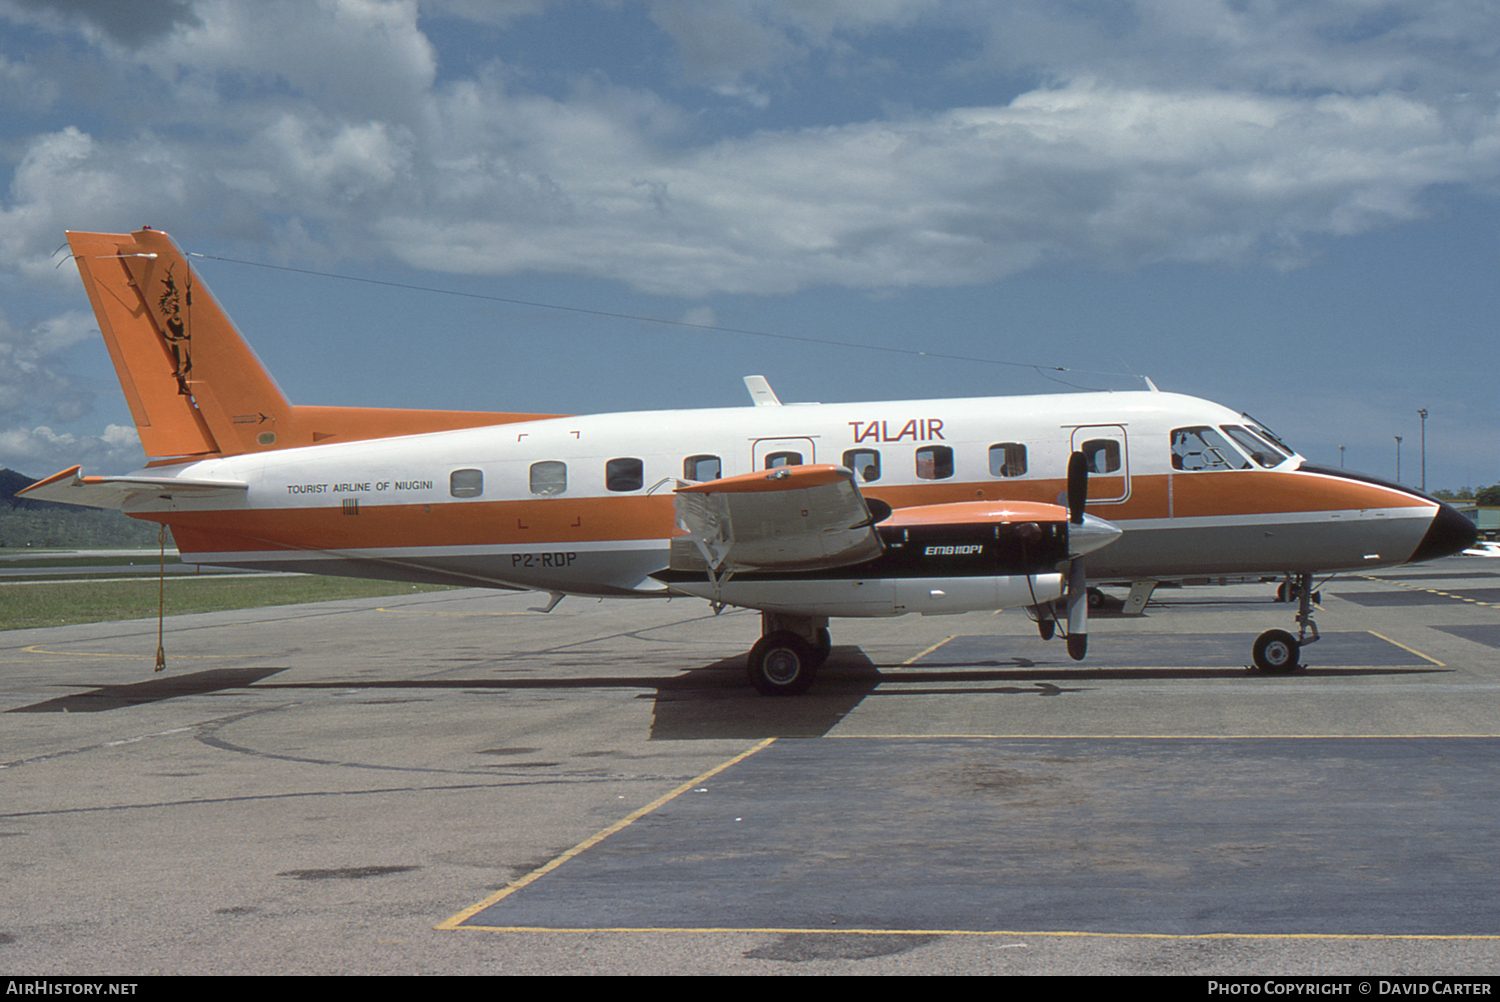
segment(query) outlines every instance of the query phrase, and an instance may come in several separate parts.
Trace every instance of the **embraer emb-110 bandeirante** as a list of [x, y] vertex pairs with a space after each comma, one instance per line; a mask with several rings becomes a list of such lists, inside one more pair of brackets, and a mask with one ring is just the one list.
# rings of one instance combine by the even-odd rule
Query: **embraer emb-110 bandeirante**
[[1088, 581], [1130, 581], [1136, 606], [1156, 581], [1218, 575], [1288, 575], [1299, 585], [1298, 635], [1270, 629], [1255, 642], [1252, 659], [1263, 671], [1291, 670], [1317, 631], [1311, 615], [1312, 575], [1401, 564], [1459, 552], [1475, 538], [1475, 526], [1451, 507], [1405, 487], [1308, 463], [1256, 421], [1201, 399], [1154, 391], [782, 406], [762, 377], [746, 378], [755, 407], [577, 416], [294, 406], [287, 401], [166, 234], [146, 228], [132, 234], [69, 233], [68, 239], [150, 463], [127, 476], [82, 476], [77, 466], [31, 486], [25, 496], [105, 508], [169, 526], [183, 560], [190, 563], [551, 592], [553, 596], [690, 597], [762, 611], [763, 636], [748, 655], [749, 678], [764, 693], [803, 692], [830, 649], [828, 619], [1026, 608], [1046, 639], [1061, 632], [1074, 659], [1085, 656]]

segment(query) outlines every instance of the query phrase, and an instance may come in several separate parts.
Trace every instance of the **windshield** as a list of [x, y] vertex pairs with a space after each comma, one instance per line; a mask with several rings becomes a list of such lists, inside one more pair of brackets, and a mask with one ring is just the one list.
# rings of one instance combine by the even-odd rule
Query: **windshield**
[[1240, 417], [1244, 418], [1249, 427], [1290, 458], [1296, 451], [1285, 443], [1281, 438], [1264, 424], [1243, 411]]
[[1276, 467], [1292, 456], [1292, 451], [1260, 434], [1259, 426], [1254, 430], [1243, 426], [1227, 425], [1221, 428], [1236, 443], [1259, 465], [1266, 468]]

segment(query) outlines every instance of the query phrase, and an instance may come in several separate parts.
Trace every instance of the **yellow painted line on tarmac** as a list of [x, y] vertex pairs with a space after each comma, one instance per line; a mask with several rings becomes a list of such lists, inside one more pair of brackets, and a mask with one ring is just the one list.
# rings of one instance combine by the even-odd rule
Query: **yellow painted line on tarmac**
[[743, 752], [697, 776], [623, 818], [510, 884], [493, 895], [453, 916], [436, 926], [436, 930], [474, 929], [485, 931], [515, 931], [510, 927], [464, 926], [461, 923], [537, 880], [611, 836], [718, 774], [747, 759], [775, 742], [776, 737], [765, 739]]
[[[143, 655], [138, 652], [133, 653], [119, 652], [75, 652], [48, 650], [39, 645], [35, 645], [21, 649], [26, 653], [69, 659], [102, 658], [133, 658], [142, 656], [153, 657], [155, 652], [149, 652]], [[173, 654], [173, 660], [206, 659], [218, 659], [243, 657], [243, 654], [228, 654], [224, 655], [202, 654], [197, 655]], [[7, 663], [24, 663], [19, 660]]]
[[[732, 926], [694, 927], [662, 926], [463, 926], [462, 922], [527, 885], [702, 782], [761, 751], [777, 739], [770, 737], [638, 810], [488, 898], [435, 926], [439, 930], [460, 929], [500, 933], [615, 934], [700, 934], [942, 936], [978, 938], [1097, 939], [1176, 941], [1266, 941], [1427, 942], [1500, 942], [1500, 934], [1480, 934], [1318, 933], [1314, 932], [1173, 934], [1120, 931], [1108, 932], [1066, 930], [987, 930], [932, 928], [912, 928]], [[1200, 740], [1287, 739], [1346, 740], [1350, 738], [1409, 738], [1500, 737], [1493, 734], [1451, 735], [1132, 735], [910, 735], [920, 739], [955, 737], [1097, 740], [1124, 739]], [[857, 736], [825, 735], [825, 739], [871, 739]], [[907, 736], [881, 735], [886, 738]]]
[[1467, 597], [1438, 589], [1422, 587], [1391, 579], [1374, 577], [1369, 575], [1358, 575], [1363, 579], [1383, 584], [1393, 584], [1408, 590], [1423, 592], [1436, 595], [1457, 601], [1492, 608], [1500, 608], [1495, 603]]
[[509, 616], [537, 616], [545, 614], [534, 610], [491, 612], [448, 612], [432, 610], [410, 610], [385, 607], [377, 607], [375, 611], [382, 613], [417, 616], [486, 617]]
[[905, 660], [897, 668], [891, 669], [894, 671], [898, 670], [902, 667], [913, 664], [922, 658], [932, 653], [955, 638], [955, 636], [948, 636], [917, 654], [912, 657]]
[[1375, 631], [1367, 631], [1372, 635], [1380, 639], [1396, 646], [1426, 660], [1439, 667], [1447, 667], [1446, 664], [1414, 648], [1385, 636]]

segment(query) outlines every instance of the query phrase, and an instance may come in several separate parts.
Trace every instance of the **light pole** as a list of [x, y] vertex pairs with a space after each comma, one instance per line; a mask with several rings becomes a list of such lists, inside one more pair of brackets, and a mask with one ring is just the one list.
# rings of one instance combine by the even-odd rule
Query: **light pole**
[[1396, 447], [1396, 482], [1400, 484], [1400, 448], [1402, 440], [1402, 436], [1394, 436]]
[[1345, 448], [1344, 444], [1339, 446], [1340, 458], [1340, 468], [1344, 468], [1345, 464], [1344, 460], [1345, 456]]
[[1425, 473], [1425, 423], [1428, 416], [1428, 409], [1422, 408], [1417, 412], [1421, 421], [1421, 444], [1420, 448], [1421, 460], [1421, 489], [1425, 492], [1426, 488]]

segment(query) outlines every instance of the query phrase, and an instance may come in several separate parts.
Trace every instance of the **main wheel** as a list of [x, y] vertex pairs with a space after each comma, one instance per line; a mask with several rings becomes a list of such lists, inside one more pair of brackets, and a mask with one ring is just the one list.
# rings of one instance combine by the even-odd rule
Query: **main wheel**
[[832, 643], [830, 631], [826, 628], [818, 628], [815, 632], [816, 641], [812, 646], [814, 658], [814, 668], [820, 668], [826, 661], [831, 652]]
[[750, 651], [747, 661], [747, 674], [750, 682], [762, 695], [783, 696], [798, 695], [806, 691], [813, 681], [818, 663], [817, 655], [812, 645], [798, 634], [790, 631], [776, 631], [762, 637]]
[[1055, 634], [1056, 624], [1054, 619], [1049, 616], [1044, 615], [1037, 619], [1038, 628], [1040, 636], [1044, 641], [1052, 639]]
[[1099, 588], [1089, 588], [1087, 591], [1087, 602], [1089, 610], [1098, 610], [1103, 608], [1106, 602], [1106, 595]]
[[1280, 674], [1289, 673], [1299, 668], [1300, 643], [1289, 633], [1282, 630], [1269, 630], [1259, 636], [1253, 645], [1252, 654], [1255, 667], [1262, 672]]

